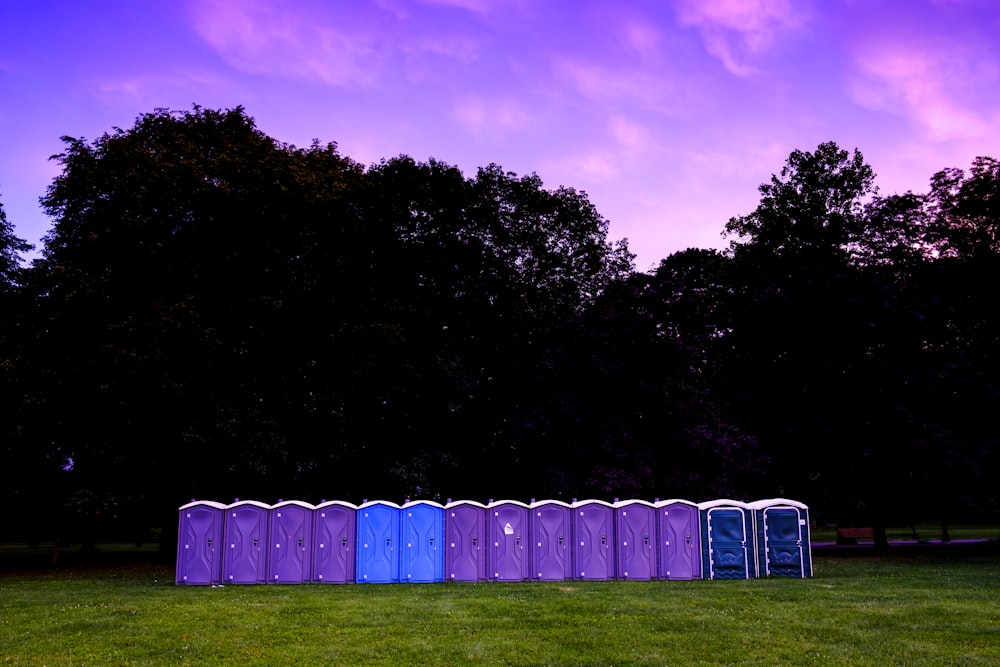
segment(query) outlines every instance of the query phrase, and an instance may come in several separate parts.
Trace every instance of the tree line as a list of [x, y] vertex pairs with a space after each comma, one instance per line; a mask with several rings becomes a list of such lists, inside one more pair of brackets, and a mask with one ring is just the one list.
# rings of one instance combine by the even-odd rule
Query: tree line
[[862, 155], [825, 142], [812, 152], [796, 151], [761, 190], [757, 209], [727, 222], [728, 251], [691, 249], [668, 256], [651, 272], [636, 272], [627, 242], [608, 240], [608, 224], [582, 192], [488, 166], [469, 177], [448, 164], [399, 156], [366, 167], [339, 153], [336, 144], [286, 145], [263, 134], [243, 109], [213, 110], [196, 107], [186, 112], [156, 110], [91, 142], [65, 136], [60, 171], [40, 201], [53, 222], [37, 258], [25, 266], [27, 247], [0, 210], [0, 390], [6, 416], [0, 423], [6, 506], [18, 508], [10, 533], [34, 540], [127, 533], [139, 540], [155, 525], [171, 534], [177, 506], [193, 498], [304, 499], [570, 497], [797, 498], [826, 520], [874, 525], [940, 518], [997, 518], [998, 325], [994, 290], [1000, 273], [1000, 162], [977, 157], [968, 173], [952, 167], [932, 176], [928, 193], [880, 196]]

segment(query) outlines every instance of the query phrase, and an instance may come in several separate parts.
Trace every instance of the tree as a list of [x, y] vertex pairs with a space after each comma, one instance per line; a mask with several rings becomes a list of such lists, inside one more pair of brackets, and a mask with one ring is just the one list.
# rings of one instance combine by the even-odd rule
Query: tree
[[626, 245], [606, 242], [607, 225], [583, 194], [568, 188], [545, 190], [537, 176], [519, 177], [491, 165], [470, 179], [442, 162], [421, 164], [403, 156], [365, 170], [328, 144], [299, 148], [278, 143], [258, 130], [241, 108], [219, 112], [196, 107], [190, 112], [155, 111], [92, 142], [66, 137], [66, 150], [56, 158], [63, 168], [42, 201], [55, 223], [31, 272], [37, 317], [32, 352], [50, 420], [35, 421], [32, 439], [62, 465], [67, 500], [82, 521], [112, 516], [141, 522], [147, 508], [173, 508], [190, 497], [371, 496], [481, 491], [460, 474], [505, 451], [515, 466], [532, 444], [517, 440], [535, 378], [550, 371], [549, 359], [568, 317], [581, 312], [632, 265]]
[[[0, 423], [0, 468], [15, 472], [13, 477], [26, 483], [5, 485], [2, 499], [7, 507], [33, 506], [41, 508], [47, 505], [43, 490], [47, 488], [46, 461], [37, 448], [31, 447], [25, 437], [26, 423], [33, 396], [31, 385], [30, 361], [25, 355], [28, 299], [24, 288], [25, 278], [21, 255], [31, 250], [32, 246], [16, 236], [0, 201], [0, 402], [4, 407], [4, 418]], [[9, 527], [11, 536], [25, 536], [33, 540], [37, 538], [31, 526], [21, 522], [16, 517], [11, 519]]]
[[22, 260], [22, 255], [32, 250], [33, 246], [14, 234], [13, 226], [8, 220], [1, 201], [0, 203], [0, 289], [4, 293], [10, 293], [19, 283], [19, 276]]
[[871, 335], [880, 318], [880, 294], [858, 269], [859, 243], [865, 236], [865, 200], [875, 192], [873, 172], [858, 150], [851, 154], [832, 143], [821, 144], [814, 153], [793, 151], [780, 175], [760, 187], [762, 201], [752, 213], [729, 220], [725, 232], [740, 236], [732, 244], [737, 307], [733, 314], [732, 350], [727, 364], [734, 390], [726, 402], [739, 408], [737, 423], [757, 435], [771, 458], [771, 470], [784, 492], [836, 505], [861, 507], [876, 526], [884, 524], [884, 496], [892, 468], [889, 453], [893, 443], [881, 409], [885, 386], [871, 373], [870, 352], [878, 348]]
[[456, 472], [448, 475], [448, 493], [483, 493], [483, 482], [459, 471], [487, 468], [500, 455], [509, 474], [495, 477], [488, 494], [537, 493], [539, 455], [554, 446], [533, 416], [543, 397], [537, 393], [553, 372], [553, 358], [573, 340], [565, 335], [569, 324], [613, 284], [631, 270], [632, 256], [624, 242], [612, 244], [607, 241], [607, 223], [581, 193], [566, 187], [547, 191], [536, 175], [520, 177], [493, 165], [479, 170], [474, 178], [466, 178], [455, 168], [434, 160], [424, 164], [403, 156], [377, 164], [368, 174], [375, 197], [369, 219], [388, 221], [401, 241], [385, 275], [408, 307], [407, 339], [414, 350], [416, 375], [420, 378], [421, 409], [412, 411], [407, 423], [427, 429], [420, 441], [434, 443], [419, 460], [440, 460]]
[[329, 145], [300, 149], [279, 144], [260, 132], [240, 108], [222, 112], [197, 108], [184, 114], [161, 110], [139, 117], [133, 128], [103, 135], [92, 143], [66, 137], [66, 151], [55, 158], [64, 166], [42, 201], [55, 223], [34, 271], [40, 313], [38, 350], [50, 420], [36, 437], [68, 462], [66, 474], [83, 497], [98, 499], [84, 510], [86, 515], [141, 512], [146, 506], [169, 507], [194, 495], [222, 498], [252, 487], [263, 497], [291, 477], [299, 462], [290, 449], [299, 428], [322, 425], [327, 439], [336, 444], [342, 430], [337, 414], [343, 390], [315, 371], [335, 363], [313, 326], [356, 283], [365, 283], [353, 255], [362, 225], [343, 196], [360, 181], [361, 169]]

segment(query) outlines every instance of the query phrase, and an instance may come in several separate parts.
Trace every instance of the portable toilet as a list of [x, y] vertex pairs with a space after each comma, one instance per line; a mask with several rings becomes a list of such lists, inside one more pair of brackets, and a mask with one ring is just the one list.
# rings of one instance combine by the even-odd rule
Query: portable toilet
[[529, 506], [521, 502], [510, 500], [490, 502], [487, 508], [487, 527], [490, 544], [488, 564], [489, 579], [496, 581], [522, 581], [530, 578], [530, 555], [525, 549], [529, 535]]
[[314, 506], [301, 501], [293, 500], [276, 503], [270, 509], [268, 569], [267, 580], [272, 583], [300, 584], [309, 581], [311, 576], [312, 531]]
[[265, 583], [267, 571], [268, 541], [267, 535], [270, 506], [257, 501], [238, 501], [227, 506], [225, 510], [223, 570], [223, 579], [225, 583], [238, 584], [250, 584]]
[[572, 506], [554, 499], [530, 503], [529, 529], [531, 549], [531, 577], [540, 581], [559, 581], [571, 579], [573, 575], [571, 546]]
[[356, 535], [357, 543], [356, 578], [357, 583], [393, 583], [399, 581], [400, 557], [398, 547], [400, 516], [400, 505], [386, 501], [371, 501], [358, 506]]
[[179, 508], [178, 547], [176, 573], [176, 583], [188, 585], [216, 585], [222, 582], [222, 540], [226, 506], [220, 503], [209, 501], [193, 501]]
[[733, 500], [722, 499], [698, 504], [701, 526], [703, 571], [706, 579], [749, 579], [757, 576], [756, 570], [753, 525], [753, 511], [747, 504]]
[[614, 505], [600, 500], [585, 500], [572, 503], [574, 548], [573, 553], [574, 578], [586, 580], [610, 580], [615, 576], [614, 521]]
[[689, 580], [702, 578], [702, 563], [699, 510], [695, 503], [679, 499], [669, 499], [655, 502], [657, 517], [657, 544], [658, 576], [663, 579]]
[[487, 580], [486, 557], [486, 505], [473, 501], [449, 501], [444, 510], [446, 538], [445, 563], [445, 578], [452, 581], [473, 582]]
[[656, 546], [656, 507], [648, 501], [632, 499], [615, 503], [616, 567], [616, 575], [618, 579], [649, 580], [655, 578], [657, 569]]
[[401, 509], [400, 520], [401, 524], [400, 557], [401, 568], [400, 581], [418, 583], [439, 582], [444, 580], [444, 506], [433, 501], [421, 500], [405, 503]]
[[812, 576], [812, 568], [808, 508], [801, 502], [780, 498], [775, 498], [749, 503], [754, 512], [757, 555], [761, 575], [802, 578]]
[[355, 582], [355, 556], [357, 509], [355, 505], [341, 501], [325, 501], [316, 506], [313, 513], [314, 524], [313, 531], [312, 581], [331, 584], [350, 583]]

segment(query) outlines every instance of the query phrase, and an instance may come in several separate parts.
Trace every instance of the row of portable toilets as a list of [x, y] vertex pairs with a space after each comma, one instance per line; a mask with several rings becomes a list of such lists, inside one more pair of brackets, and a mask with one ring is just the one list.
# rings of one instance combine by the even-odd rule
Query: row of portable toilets
[[338, 500], [315, 505], [295, 500], [269, 505], [254, 501], [238, 501], [228, 505], [196, 500], [180, 508], [176, 583], [186, 585], [434, 582], [693, 579], [745, 579], [763, 576], [811, 577], [808, 507], [799, 502], [778, 498], [749, 503], [720, 499], [698, 504], [684, 500], [604, 502], [596, 499], [567, 503], [551, 499], [527, 504], [511, 500], [492, 502], [457, 501], [444, 504], [421, 500], [400, 505], [385, 501], [366, 502], [359, 506]]

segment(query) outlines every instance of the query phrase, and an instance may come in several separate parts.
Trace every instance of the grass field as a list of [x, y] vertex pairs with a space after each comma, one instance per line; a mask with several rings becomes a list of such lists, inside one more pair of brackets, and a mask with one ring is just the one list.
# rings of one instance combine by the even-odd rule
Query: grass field
[[114, 554], [101, 566], [62, 562], [59, 567], [8, 568], [0, 572], [0, 665], [695, 665], [699, 664], [838, 665], [1000, 665], [1000, 549], [994, 544], [897, 549], [884, 556], [856, 549], [815, 553], [815, 578], [804, 580], [699, 581], [408, 585], [178, 587], [173, 584], [173, 563], [149, 563], [148, 553]]

